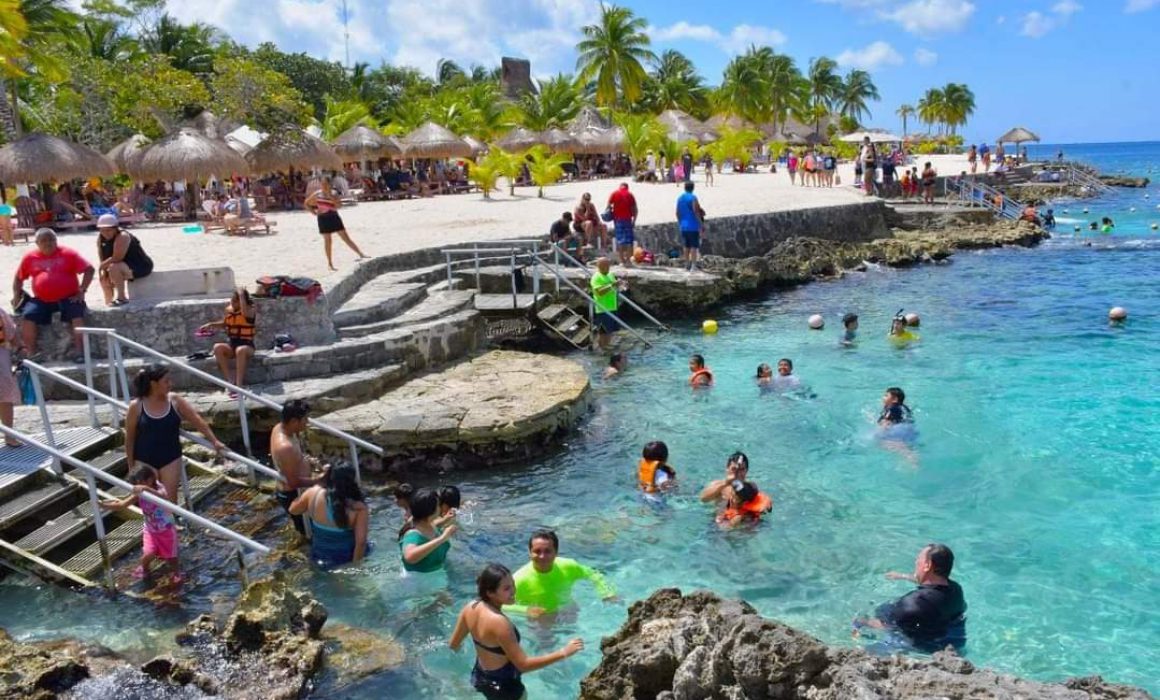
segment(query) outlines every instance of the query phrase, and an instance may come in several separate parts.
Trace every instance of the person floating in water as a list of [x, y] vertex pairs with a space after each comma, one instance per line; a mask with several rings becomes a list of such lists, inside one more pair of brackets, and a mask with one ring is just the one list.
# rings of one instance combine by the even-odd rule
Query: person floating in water
[[449, 645], [453, 651], [458, 651], [469, 634], [476, 649], [476, 662], [471, 673], [472, 686], [490, 700], [519, 700], [527, 696], [521, 677], [523, 673], [535, 671], [568, 658], [584, 648], [584, 642], [578, 638], [571, 639], [563, 648], [548, 654], [531, 657], [522, 649], [519, 631], [502, 610], [503, 606], [512, 604], [515, 597], [515, 585], [510, 571], [500, 564], [489, 564], [477, 577], [478, 599], [466, 605], [459, 614]]
[[661, 441], [654, 441], [645, 445], [642, 452], [642, 458], [638, 465], [638, 485], [647, 494], [654, 494], [676, 488], [676, 470], [667, 463], [669, 455], [667, 445]]
[[701, 502], [722, 501], [727, 507], [728, 503], [727, 489], [735, 480], [746, 481], [749, 471], [749, 461], [747, 456], [739, 451], [734, 453], [728, 458], [724, 478], [712, 481], [702, 490], [699, 497]]
[[899, 311], [892, 320], [890, 331], [888, 337], [896, 346], [904, 346], [910, 343], [920, 340], [920, 336], [908, 330], [908, 325], [903, 310]]
[[1100, 231], [1106, 234], [1110, 233], [1115, 229], [1115, 224], [1113, 220], [1109, 217], [1102, 217]]
[[739, 480], [734, 481], [725, 488], [724, 493], [727, 498], [727, 505], [716, 518], [716, 522], [723, 527], [733, 527], [746, 522], [758, 522], [761, 517], [772, 509], [772, 500], [766, 495], [760, 492], [757, 486], [751, 482]]
[[1043, 217], [1042, 226], [1046, 229], [1050, 230], [1056, 228], [1056, 221], [1054, 216], [1053, 209], [1048, 208]]
[[802, 387], [801, 381], [797, 376], [793, 375], [793, 361], [787, 358], [778, 359], [777, 368], [777, 375], [772, 377], [770, 383], [773, 390], [781, 392], [797, 390]]
[[903, 424], [914, 423], [910, 408], [905, 403], [905, 393], [900, 387], [888, 387], [883, 397], [883, 408], [877, 421], [879, 427], [887, 428]]
[[689, 378], [689, 383], [694, 389], [699, 388], [704, 388], [712, 386], [714, 381], [712, 372], [706, 367], [704, 357], [699, 354], [693, 354], [689, 361], [689, 367], [691, 374]]
[[858, 325], [858, 316], [853, 313], [847, 313], [842, 317], [843, 333], [839, 342], [842, 346], [851, 347], [856, 344]]
[[620, 376], [625, 371], [627, 364], [627, 359], [625, 353], [615, 353], [611, 355], [608, 366], [604, 369], [603, 378], [607, 380]]
[[773, 371], [768, 363], [760, 363], [757, 368], [755, 379], [757, 386], [764, 390], [768, 390], [772, 389]]
[[556, 612], [572, 602], [572, 589], [576, 582], [585, 579], [592, 582], [602, 599], [609, 601], [616, 599], [615, 590], [598, 571], [580, 564], [574, 560], [558, 556], [559, 542], [556, 533], [550, 530], [538, 530], [530, 537], [528, 545], [530, 561], [514, 573], [514, 580], [516, 588], [515, 605], [509, 607], [510, 611], [523, 613], [533, 617]]
[[917, 588], [895, 601], [879, 606], [873, 617], [854, 620], [854, 636], [859, 637], [862, 629], [869, 628], [890, 631], [902, 636], [915, 650], [930, 653], [943, 649], [948, 644], [960, 649], [966, 642], [966, 617], [967, 604], [961, 586], [950, 578], [954, 562], [953, 552], [945, 545], [932, 543], [923, 547], [917, 555], [913, 574], [890, 572], [885, 575], [890, 580], [907, 580], [916, 584]]

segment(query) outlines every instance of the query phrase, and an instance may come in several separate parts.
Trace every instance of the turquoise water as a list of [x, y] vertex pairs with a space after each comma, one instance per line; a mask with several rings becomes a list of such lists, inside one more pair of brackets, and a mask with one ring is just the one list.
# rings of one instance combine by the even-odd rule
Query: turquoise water
[[[900, 270], [876, 269], [719, 310], [720, 334], [702, 337], [699, 318], [686, 320], [649, 350], [631, 352], [629, 373], [614, 383], [594, 379], [594, 412], [558, 453], [533, 463], [484, 474], [454, 476], [469, 503], [470, 523], [454, 543], [446, 573], [403, 577], [393, 540], [399, 513], [385, 500], [374, 500], [373, 537], [381, 546], [365, 570], [336, 575], [308, 574], [303, 582], [330, 607], [333, 618], [395, 635], [409, 648], [405, 667], [370, 678], [335, 695], [359, 698], [469, 698], [470, 649], [456, 655], [445, 648], [458, 609], [473, 596], [475, 572], [492, 560], [515, 568], [526, 560], [525, 539], [535, 527], [554, 527], [562, 539], [562, 553], [603, 570], [628, 603], [662, 586], [703, 587], [748, 600], [762, 612], [836, 644], [849, 644], [850, 618], [908, 590], [906, 584], [884, 580], [883, 571], [910, 569], [916, 550], [931, 540], [950, 544], [970, 606], [967, 655], [974, 663], [1046, 680], [1090, 673], [1160, 691], [1160, 563], [1160, 475], [1160, 271], [1160, 235], [1132, 235], [1122, 223], [1114, 236], [1061, 237], [1035, 250], [1015, 249], [958, 254], [949, 265]], [[120, 601], [77, 606], [73, 594], [9, 581], [0, 584], [0, 625], [23, 637], [74, 634], [137, 650], [159, 648], [183, 615]], [[623, 623], [627, 603], [602, 603], [587, 584], [579, 585], [579, 611], [549, 627], [520, 620], [528, 650], [546, 653], [579, 634], [587, 650], [526, 678], [531, 698], [574, 698], [579, 680], [599, 662], [599, 640]], [[713, 510], [695, 501], [699, 486], [721, 474], [727, 455], [740, 448], [752, 458], [751, 478], [775, 499], [775, 510], [756, 531], [721, 532], [712, 524]], [[633, 493], [634, 469], [643, 443], [665, 439], [683, 487], [665, 510], [648, 507]], [[919, 434], [912, 461], [874, 441], [872, 422], [885, 386], [902, 385], [915, 412]], [[750, 380], [758, 363], [789, 356], [816, 399], [760, 396]], [[923, 315], [920, 343], [898, 350], [884, 340], [889, 318], [901, 307]], [[716, 388], [694, 396], [685, 385], [687, 356], [703, 352], [719, 378]], [[853, 349], [838, 348], [839, 316], [850, 309], [861, 315], [861, 342]], [[1133, 315], [1125, 327], [1109, 329], [1104, 316], [1112, 305], [1125, 305]], [[1119, 219], [1127, 194], [1085, 204]], [[805, 318], [822, 312], [830, 325], [822, 332], [807, 331]], [[599, 377], [598, 359], [576, 354]], [[229, 600], [198, 600], [196, 604], [221, 606]]]

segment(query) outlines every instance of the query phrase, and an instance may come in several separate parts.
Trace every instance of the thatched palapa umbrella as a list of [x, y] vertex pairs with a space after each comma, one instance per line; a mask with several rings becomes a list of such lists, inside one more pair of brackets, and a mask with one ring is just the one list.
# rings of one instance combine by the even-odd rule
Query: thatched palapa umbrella
[[568, 124], [568, 131], [576, 134], [590, 130], [604, 130], [612, 127], [610, 120], [606, 118], [595, 108], [589, 105], [585, 105], [581, 109], [577, 116]]
[[481, 141], [471, 136], [465, 136], [461, 138], [472, 148], [472, 157], [477, 157], [485, 153], [488, 149], [487, 145]]
[[543, 142], [552, 151], [556, 153], [576, 153], [581, 146], [577, 137], [563, 130], [554, 128], [546, 131], [542, 134]]
[[446, 128], [432, 122], [427, 123], [403, 137], [404, 153], [409, 158], [469, 158], [472, 154], [471, 146]]
[[145, 148], [153, 142], [143, 134], [137, 133], [112, 148], [105, 155], [115, 166], [119, 172], [128, 172], [130, 160], [139, 158], [143, 155]]
[[342, 157], [349, 160], [360, 160], [377, 159], [383, 157], [401, 157], [403, 153], [398, 144], [380, 132], [364, 124], [358, 124], [342, 133], [331, 142], [333, 149]]
[[342, 160], [332, 148], [320, 139], [293, 125], [286, 125], [276, 130], [246, 154], [245, 158], [255, 172], [264, 173], [316, 167], [338, 170], [342, 168]]
[[112, 162], [102, 154], [86, 146], [58, 137], [45, 134], [30, 134], [0, 149], [0, 181], [8, 183], [33, 183], [76, 178], [113, 175], [117, 171]]
[[1015, 127], [1007, 132], [997, 139], [997, 143], [1011, 143], [1020, 144], [1026, 142], [1039, 142], [1040, 138], [1033, 132], [1023, 127]]
[[129, 160], [127, 173], [138, 180], [199, 180], [215, 175], [226, 177], [231, 175], [248, 173], [250, 169], [244, 158], [222, 141], [210, 138], [193, 129], [183, 128], [149, 145], [140, 156]]
[[541, 135], [524, 127], [516, 127], [497, 140], [496, 145], [506, 151], [513, 152], [518, 152], [525, 151], [537, 145], [546, 145]]

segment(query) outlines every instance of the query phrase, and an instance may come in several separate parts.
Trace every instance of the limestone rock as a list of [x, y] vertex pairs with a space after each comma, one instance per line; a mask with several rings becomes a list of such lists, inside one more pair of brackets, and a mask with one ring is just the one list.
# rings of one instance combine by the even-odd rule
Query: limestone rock
[[6, 632], [0, 629], [0, 697], [43, 699], [55, 698], [57, 694], [67, 690], [91, 674], [82, 654], [72, 645], [59, 643], [22, 643], [14, 641]]
[[286, 583], [284, 575], [279, 572], [268, 578], [251, 583], [243, 592], [234, 611], [227, 620], [223, 630], [223, 640], [232, 651], [254, 650], [262, 647], [267, 634], [303, 633], [310, 638], [316, 638], [327, 618], [327, 611], [320, 603], [293, 589]]
[[752, 607], [741, 601], [725, 600], [703, 590], [685, 596], [677, 589], [660, 589], [648, 599], [634, 603], [622, 628], [602, 642], [603, 660], [581, 683], [580, 700], [634, 700], [638, 698], [664, 698], [674, 700], [928, 700], [936, 698], [1006, 698], [1024, 700], [1151, 700], [1152, 696], [1142, 689], [1107, 683], [1096, 677], [1070, 680], [1065, 683], [1038, 683], [979, 669], [951, 652], [938, 652], [928, 659], [901, 656], [879, 657], [858, 649], [832, 648], [793, 628], [760, 617]]
[[343, 685], [382, 671], [398, 667], [404, 662], [405, 654], [402, 645], [392, 638], [361, 629], [339, 624], [328, 626], [324, 640], [326, 644], [327, 655], [325, 663], [327, 669], [336, 672], [338, 685]]

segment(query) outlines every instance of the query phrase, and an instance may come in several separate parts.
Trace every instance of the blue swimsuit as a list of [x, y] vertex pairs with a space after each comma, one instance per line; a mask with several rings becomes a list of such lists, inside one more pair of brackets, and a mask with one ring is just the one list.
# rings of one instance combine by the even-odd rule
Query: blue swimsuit
[[[311, 499], [310, 508], [312, 533], [311, 548], [311, 558], [324, 568], [333, 568], [352, 561], [355, 547], [355, 536], [352, 528], [341, 528], [323, 524], [313, 518], [315, 496]], [[326, 496], [326, 515], [331, 522], [336, 522], [328, 491]], [[373, 549], [372, 544], [367, 542], [364, 555], [369, 555]]]

